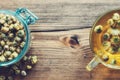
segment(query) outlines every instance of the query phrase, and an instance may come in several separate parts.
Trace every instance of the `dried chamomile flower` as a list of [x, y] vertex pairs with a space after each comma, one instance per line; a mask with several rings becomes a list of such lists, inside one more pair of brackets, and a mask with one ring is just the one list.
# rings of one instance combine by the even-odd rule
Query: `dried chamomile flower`
[[12, 69], [14, 70], [18, 70], [19, 68], [14, 64], [13, 66], [12, 64]]
[[107, 30], [107, 34], [108, 33], [112, 35], [120, 35], [120, 30], [115, 28], [116, 29], [110, 28]]
[[24, 37], [25, 33], [24, 30], [19, 30], [17, 33], [18, 36], [20, 37]]
[[12, 76], [8, 76], [7, 79], [8, 80], [14, 80]]
[[108, 50], [108, 52], [112, 54], [118, 51], [118, 47], [110, 47]]
[[7, 36], [3, 33], [0, 33], [0, 39], [2, 39], [6, 37]]
[[118, 20], [120, 19], [120, 15], [118, 13], [114, 13], [112, 19], [117, 21]]
[[14, 47], [18, 46], [18, 41], [17, 43], [14, 39], [13, 44]]
[[17, 19], [13, 16], [11, 16], [12, 21], [15, 23], [16, 23]]
[[15, 34], [11, 33], [7, 36], [11, 39], [15, 36], [13, 35]]
[[27, 74], [25, 70], [22, 70], [21, 73], [22, 76], [27, 76]]
[[3, 41], [0, 41], [0, 45], [3, 46], [5, 45], [5, 41], [1, 40]]
[[13, 30], [14, 29], [14, 25], [12, 23], [9, 27], [10, 30]]
[[24, 28], [23, 27], [22, 25], [18, 25], [19, 30]]
[[20, 53], [21, 49], [19, 46], [17, 49], [16, 47], [16, 52]]
[[110, 34], [109, 33], [105, 33], [103, 36], [103, 39], [106, 40], [110, 39]]
[[27, 61], [28, 57], [26, 56], [24, 56], [23, 59], [23, 61]]
[[115, 23], [114, 22], [113, 19], [110, 19], [106, 22], [111, 26]]
[[107, 41], [104, 41], [103, 44], [104, 49], [107, 50], [110, 46], [111, 48], [111, 42]]
[[28, 70], [32, 69], [32, 66], [31, 65], [27, 65], [26, 67]]
[[31, 62], [32, 64], [36, 64], [38, 60], [37, 57], [38, 56], [32, 56], [31, 58]]
[[15, 37], [15, 41], [20, 42], [21, 40], [21, 38], [17, 36]]
[[0, 80], [5, 80], [6, 79], [5, 76], [1, 75], [0, 78]]
[[9, 30], [9, 28], [7, 27], [2, 27], [1, 30], [3, 33], [7, 33]]
[[102, 57], [103, 61], [108, 61], [109, 60], [109, 56], [107, 55], [103, 55]]
[[0, 62], [2, 62], [6, 61], [5, 57], [2, 55], [0, 57]]
[[9, 50], [9, 45], [4, 45], [4, 49], [6, 50]]
[[8, 41], [6, 41], [6, 45], [10, 46], [11, 44], [12, 46], [12, 42]]
[[21, 48], [23, 48], [25, 44], [25, 42], [22, 42], [20, 45]]
[[94, 32], [99, 33], [101, 33], [103, 29], [103, 26], [102, 25], [98, 25], [94, 28]]
[[15, 69], [15, 74], [18, 75], [20, 74], [20, 70], [19, 69]]
[[17, 30], [21, 29], [19, 28], [19, 24], [14, 24], [13, 28], [16, 30]]
[[12, 25], [12, 21], [10, 19], [7, 23], [10, 25], [11, 23]]
[[5, 51], [4, 54], [5, 58], [6, 57], [11, 55], [11, 51]]
[[13, 59], [14, 58], [10, 56], [10, 57], [7, 58], [9, 61]]
[[110, 39], [111, 43], [116, 44], [120, 43], [120, 37], [118, 36], [114, 36]]
[[4, 17], [4, 14], [0, 14], [0, 18]]
[[4, 23], [4, 27], [8, 27], [10, 26], [6, 23]]
[[2, 19], [0, 19], [0, 24], [4, 24], [6, 22]]
[[10, 46], [9, 50], [10, 48], [10, 51], [13, 51], [11, 52], [15, 51], [16, 47]]
[[9, 56], [15, 58], [19, 55], [18, 54], [17, 52], [14, 52]]

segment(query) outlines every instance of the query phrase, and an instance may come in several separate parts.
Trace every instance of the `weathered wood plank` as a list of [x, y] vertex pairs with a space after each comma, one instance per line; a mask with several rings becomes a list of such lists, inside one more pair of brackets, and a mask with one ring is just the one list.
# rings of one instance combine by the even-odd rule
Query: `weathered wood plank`
[[116, 0], [108, 0], [110, 1], [102, 0], [88, 0], [90, 1], [86, 0], [71, 0], [73, 1], [69, 0], [56, 0], [58, 1], [54, 0], [49, 0], [51, 1], [43, 0], [30, 0], [32, 1], [26, 0], [16, 0], [18, 1], [14, 0], [8, 1], [9, 0], [4, 0], [4, 3], [0, 3], [3, 4], [7, 4], [5, 2], [9, 3], [10, 4], [21, 3], [17, 5], [28, 3], [29, 4], [34, 4], [39, 3], [44, 4], [57, 3], [116, 3], [120, 2], [119, 0], [114, 1]]
[[[90, 61], [93, 56], [90, 48], [89, 47], [89, 41], [88, 37], [89, 33], [84, 32], [86, 31], [88, 32], [91, 30], [89, 29], [83, 29], [81, 30], [64, 31], [56, 32], [34, 32], [30, 33], [32, 34], [31, 48], [28, 53], [37, 55], [39, 59], [38, 63], [35, 67], [30, 73], [24, 80], [29, 80], [27, 79], [31, 78], [31, 80], [57, 80], [86, 80], [90, 79], [90, 72], [86, 71], [85, 67], [89, 61]], [[63, 35], [68, 35], [70, 34], [77, 34], [80, 38], [79, 37], [80, 41], [81, 49], [75, 49], [68, 47], [67, 47], [62, 43], [59, 41], [59, 37]], [[85, 53], [88, 58], [85, 58], [85, 56], [84, 58]]]
[[[3, 3], [0, 3], [0, 9], [7, 9], [14, 10], [19, 7], [25, 7], [29, 9], [33, 12], [40, 18], [35, 25], [31, 26], [30, 25], [31, 30], [36, 31], [53, 30], [74, 29], [82, 28], [87, 27], [91, 27], [94, 22], [95, 21], [97, 17], [101, 15], [107, 11], [119, 8], [120, 6], [118, 2], [120, 1], [116, 1], [113, 3], [108, 1], [108, 3], [104, 3], [106, 1], [101, 0], [99, 4], [99, 0], [98, 2], [97, 0], [95, 4], [93, 0], [93, 3], [90, 2], [84, 3], [78, 1], [78, 3], [73, 1], [73, 2], [74, 3], [66, 1], [68, 2], [62, 0], [63, 2], [61, 3], [60, 1], [53, 3], [49, 2], [45, 1], [47, 2], [41, 1], [43, 2], [36, 2], [39, 0], [33, 1], [32, 0], [30, 4], [28, 1], [28, 0], [23, 2], [18, 0], [18, 3], [17, 1], [15, 2], [8, 1]], [[5, 3], [9, 4], [6, 7]], [[103, 1], [103, 3], [102, 4], [101, 2]]]
[[[32, 45], [31, 43], [32, 47], [31, 45], [32, 48], [30, 49], [30, 53], [35, 52], [32, 54], [37, 53], [38, 56], [39, 54], [41, 58], [43, 58], [43, 54], [46, 61], [48, 60], [46, 59], [53, 59], [51, 58], [61, 60], [61, 62], [64, 62], [64, 58], [65, 60], [68, 56], [69, 60], [67, 61], [66, 59], [66, 62], [69, 62], [71, 60], [72, 63], [73, 61], [73, 64], [79, 64], [78, 63], [82, 64], [81, 67], [78, 68], [85, 68], [86, 64], [86, 62], [84, 66], [83, 64], [85, 63], [81, 62], [75, 63], [74, 62], [74, 59], [76, 62], [77, 58], [76, 57], [80, 58], [78, 57], [82, 56], [81, 57], [79, 61], [81, 60], [82, 61], [87, 60], [85, 61], [89, 61], [88, 59], [84, 59], [84, 54], [87, 54], [88, 53], [89, 57], [91, 57], [89, 54], [91, 51], [90, 47], [89, 46], [89, 33], [84, 32], [87, 31], [89, 32], [90, 29], [84, 29], [82, 30], [76, 30], [68, 31], [52, 32], [38, 32], [34, 33], [33, 31], [32, 35], [33, 39], [32, 37]], [[59, 41], [59, 37], [63, 35], [68, 35], [71, 34], [77, 34], [80, 38], [79, 37], [81, 49], [79, 50], [78, 48], [78, 50], [67, 47]], [[89, 49], [89, 52], [84, 53], [86, 52], [83, 51], [86, 50]], [[84, 37], [83, 35], [84, 33]]]
[[[30, 30], [32, 31], [32, 44], [31, 48], [28, 53], [37, 55], [39, 59], [38, 63], [35, 67], [29, 74], [26, 78], [18, 80], [118, 80], [120, 79], [119, 75], [120, 71], [116, 70], [109, 69], [105, 67], [102, 65], [97, 66], [94, 70], [90, 72], [86, 71], [85, 67], [89, 61], [93, 58], [94, 55], [91, 50], [89, 44], [89, 34], [90, 28], [95, 20], [99, 16], [105, 12], [111, 10], [116, 9], [120, 7], [119, 3], [120, 1], [118, 0], [108, 0], [110, 1], [104, 0], [72, 0], [74, 1], [66, 0], [51, 0], [47, 1], [43, 0], [15, 0], [4, 0], [0, 0], [1, 1], [0, 5], [0, 9], [7, 9], [14, 10], [19, 7], [25, 7], [29, 9], [33, 12], [40, 18], [37, 22], [36, 24], [30, 26]], [[65, 46], [58, 40], [60, 36], [64, 35], [68, 35], [69, 34], [77, 34], [80, 38], [80, 45], [81, 45], [80, 49], [74, 49]], [[87, 28], [88, 29], [83, 29], [83, 28]], [[53, 31], [55, 32], [50, 32]]]
[[[43, 70], [39, 71], [32, 71], [32, 74], [28, 74], [30, 75], [26, 77], [25, 80], [27, 80], [31, 78], [31, 80], [57, 80], [55, 79], [60, 80], [88, 80], [90, 77], [88, 72], [84, 70], [81, 69], [76, 71], [71, 71], [73, 70], [70, 71], [66, 69], [66, 70], [61, 69], [59, 68], [55, 69], [49, 68], [51, 69], [47, 68], [49, 69], [45, 68], [48, 70], [42, 71]], [[86, 77], [83, 77], [84, 76]]]
[[[43, 10], [36, 10], [40, 12], [40, 17], [39, 15], [40, 19], [37, 24], [37, 25], [40, 24], [40, 26], [38, 26], [42, 29], [40, 30], [44, 29], [41, 27], [44, 27], [45, 29], [43, 30], [46, 30], [46, 25], [47, 27], [48, 25], [48, 30], [49, 30], [51, 26], [54, 30], [55, 29], [57, 28], [58, 30], [61, 29], [71, 29], [85, 27], [91, 27], [94, 22], [98, 16], [102, 15], [104, 12], [114, 9], [119, 8], [118, 4], [56, 4], [56, 5], [55, 4], [51, 5], [48, 7], [50, 8], [46, 7], [46, 10], [44, 7]], [[109, 6], [113, 6], [112, 8]]]
[[96, 69], [94, 69], [91, 73], [91, 80], [97, 80], [95, 79], [104, 80], [119, 80], [120, 78], [119, 74], [120, 76], [120, 71], [118, 70], [110, 69], [106, 67], [101, 64], [102, 65], [97, 66]]

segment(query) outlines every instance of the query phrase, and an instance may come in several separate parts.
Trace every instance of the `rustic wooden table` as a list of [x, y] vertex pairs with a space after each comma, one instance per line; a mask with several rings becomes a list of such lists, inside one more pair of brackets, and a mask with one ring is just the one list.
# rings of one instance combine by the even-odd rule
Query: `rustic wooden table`
[[[101, 65], [97, 66], [94, 70], [90, 72], [85, 69], [86, 66], [93, 57], [94, 55], [91, 50], [90, 48], [89, 41], [89, 33], [92, 26], [97, 17], [101, 15], [107, 11], [112, 10], [118, 8], [120, 8], [120, 1], [118, 0], [67, 0], [0, 0], [0, 9], [14, 10], [17, 8], [21, 7], [25, 7], [29, 9], [39, 17], [39, 19], [36, 24], [32, 25], [29, 26], [32, 36], [32, 45], [29, 54], [33, 54], [38, 56], [39, 60], [37, 65], [32, 70], [24, 80], [120, 80], [120, 70], [115, 70], [104, 67], [106, 66]], [[59, 41], [59, 37], [64, 35], [68, 35], [70, 34], [75, 34], [79, 35], [80, 39], [80, 49], [75, 49], [68, 47], [67, 47]]]

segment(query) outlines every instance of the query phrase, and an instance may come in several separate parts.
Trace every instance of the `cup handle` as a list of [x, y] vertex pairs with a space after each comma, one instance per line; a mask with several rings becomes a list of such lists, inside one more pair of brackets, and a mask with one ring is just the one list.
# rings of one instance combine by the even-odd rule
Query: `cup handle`
[[99, 61], [97, 56], [95, 56], [86, 67], [87, 70], [90, 71], [97, 66], [100, 62], [101, 61]]

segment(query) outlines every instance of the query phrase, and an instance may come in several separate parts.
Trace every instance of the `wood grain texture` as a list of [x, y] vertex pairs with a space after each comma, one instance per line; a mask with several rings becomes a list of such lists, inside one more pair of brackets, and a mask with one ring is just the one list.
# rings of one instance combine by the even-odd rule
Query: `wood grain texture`
[[[0, 9], [4, 9], [16, 11], [16, 8], [23, 7], [25, 7], [29, 9], [39, 17], [39, 20], [34, 25], [30, 25], [31, 35], [32, 37], [31, 48], [28, 53], [31, 54], [37, 55], [39, 59], [38, 64], [29, 73], [27, 77], [23, 78], [15, 79], [18, 80], [119, 80], [120, 78], [120, 71], [118, 70], [109, 69], [102, 65], [97, 66], [93, 71], [89, 72], [85, 69], [86, 66], [89, 62], [94, 56], [90, 48], [89, 41], [89, 35], [90, 29], [92, 25], [97, 18], [97, 17], [101, 15], [107, 11], [120, 8], [119, 1], [120, 0], [71, 0], [22, 0], [0, 0], [1, 1], [0, 5]], [[72, 34], [77, 34], [79, 37], [80, 43], [80, 47], [79, 49], [75, 49], [68, 47], [67, 47], [59, 41], [59, 37], [65, 35], [69, 35]]]
[[[37, 80], [71, 80], [86, 80], [90, 79], [90, 72], [86, 71], [85, 67], [90, 60], [94, 56], [89, 53], [92, 53], [90, 48], [89, 47], [88, 38], [85, 38], [89, 36], [89, 33], [84, 32], [87, 31], [89, 32], [90, 29], [81, 29], [79, 30], [66, 31], [54, 32], [33, 32], [31, 33], [33, 38], [32, 37], [32, 42], [30, 51], [28, 51], [32, 54], [34, 54], [38, 55], [39, 59], [39, 61], [35, 68], [33, 69], [32, 73], [25, 78], [25, 80], [26, 80], [30, 77], [34, 79], [31, 80], [33, 80], [37, 78]], [[80, 38], [80, 42], [81, 48], [76, 50], [69, 47], [67, 47], [59, 41], [59, 37], [63, 35], [67, 35], [69, 34], [77, 34]], [[86, 54], [88, 58], [83, 57], [85, 56]], [[83, 35], [84, 33], [84, 37]]]
[[[19, 1], [21, 0], [16, 1], [14, 0], [8, 1], [4, 0], [6, 1], [4, 3], [0, 3], [0, 9], [6, 9], [15, 10], [17, 8], [21, 7], [25, 7], [29, 9], [36, 14], [39, 18], [39, 19], [35, 25], [34, 26], [30, 26], [31, 30], [38, 31], [42, 31], [59, 30], [76, 29], [87, 27], [91, 27], [93, 23], [96, 19], [97, 17], [101, 15], [107, 11], [120, 8], [119, 1], [114, 1], [113, 3], [113, 0], [108, 1], [100, 0], [94, 0], [82, 2], [82, 0], [74, 1], [64, 0], [66, 1], [62, 0], [55, 1], [53, 0], [53, 4], [52, 1], [46, 1], [32, 0], [30, 3], [29, 0], [25, 0]], [[7, 2], [7, 6], [5, 5]]]

